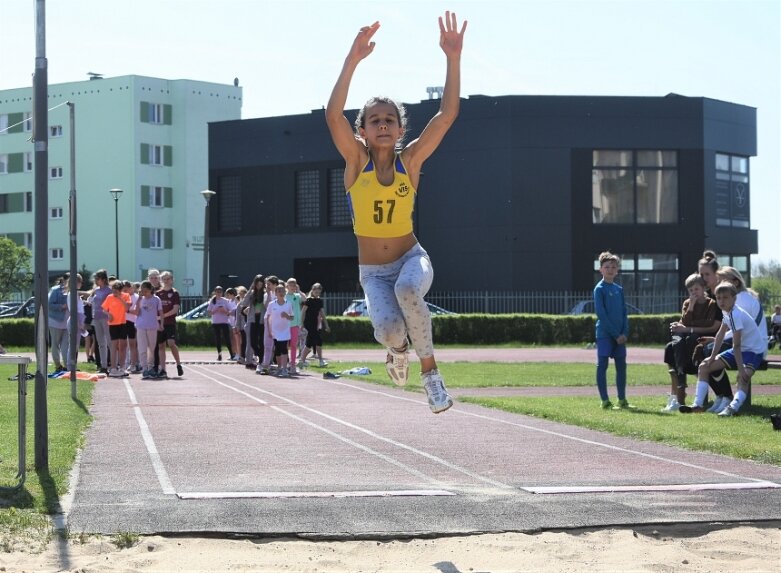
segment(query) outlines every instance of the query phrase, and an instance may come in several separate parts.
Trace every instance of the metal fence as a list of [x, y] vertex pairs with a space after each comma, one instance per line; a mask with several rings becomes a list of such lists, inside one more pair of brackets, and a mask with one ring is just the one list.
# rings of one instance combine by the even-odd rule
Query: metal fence
[[[511, 313], [567, 314], [578, 308], [585, 312], [593, 312], [593, 306], [587, 303], [593, 299], [592, 291], [543, 291], [529, 292], [475, 291], [441, 291], [429, 293], [426, 297], [427, 301], [450, 311], [461, 314], [468, 313], [500, 314]], [[646, 314], [675, 314], [680, 312], [681, 305], [687, 294], [683, 292], [661, 292], [648, 294], [625, 294], [626, 302]], [[341, 315], [353, 300], [365, 298], [362, 292], [326, 292], [323, 297], [327, 315]], [[201, 296], [181, 296], [180, 313], [185, 313], [206, 301]], [[774, 304], [781, 304], [781, 300], [772, 300], [763, 305], [766, 316], [772, 314]], [[9, 301], [22, 302], [27, 298], [18, 295], [9, 297]]]
[[[586, 312], [593, 312], [593, 307], [585, 303], [593, 299], [592, 291], [549, 291], [527, 292], [475, 291], [452, 291], [450, 292], [430, 292], [426, 297], [427, 301], [450, 311], [461, 314], [468, 313], [500, 314], [513, 313], [567, 314], [576, 309]], [[626, 295], [626, 302], [646, 314], [679, 313], [685, 293], [673, 292], [648, 295]], [[362, 292], [325, 292], [323, 298], [327, 315], [341, 315], [353, 300], [365, 298]], [[181, 297], [181, 312], [186, 312], [204, 302], [201, 297]]]

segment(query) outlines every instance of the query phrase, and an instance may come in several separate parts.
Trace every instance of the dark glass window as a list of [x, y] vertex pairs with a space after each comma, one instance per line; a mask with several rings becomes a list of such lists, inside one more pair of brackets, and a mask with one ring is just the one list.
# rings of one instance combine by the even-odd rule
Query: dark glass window
[[344, 168], [328, 169], [328, 226], [351, 226], [352, 219], [344, 185]]
[[306, 170], [296, 172], [295, 193], [295, 201], [296, 227], [316, 227], [320, 226], [320, 183], [318, 170]]
[[219, 176], [217, 193], [219, 216], [218, 220], [220, 231], [225, 231], [232, 232], [241, 230], [241, 176]]
[[749, 163], [747, 157], [716, 153], [715, 158], [715, 177], [716, 225], [720, 226], [746, 228], [750, 228], [749, 173]]
[[649, 224], [678, 223], [678, 187], [677, 152], [658, 150], [594, 150], [592, 156], [592, 219], [595, 224]]

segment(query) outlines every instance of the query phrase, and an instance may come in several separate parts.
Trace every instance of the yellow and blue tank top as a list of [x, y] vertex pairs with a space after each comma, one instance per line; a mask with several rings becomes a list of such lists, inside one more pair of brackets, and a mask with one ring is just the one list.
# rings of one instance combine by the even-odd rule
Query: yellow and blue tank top
[[391, 185], [385, 187], [377, 179], [373, 161], [370, 157], [354, 184], [346, 192], [352, 218], [354, 233], [361, 236], [376, 238], [391, 238], [405, 236], [413, 232], [412, 214], [414, 209], [416, 191], [411, 182], [399, 154], [397, 154], [394, 164], [394, 179]]

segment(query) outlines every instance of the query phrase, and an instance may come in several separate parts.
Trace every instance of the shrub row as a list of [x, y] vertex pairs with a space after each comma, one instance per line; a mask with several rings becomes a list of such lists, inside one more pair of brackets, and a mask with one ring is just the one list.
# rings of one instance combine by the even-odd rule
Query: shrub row
[[[587, 343], [594, 341], [595, 315], [570, 316], [523, 314], [465, 314], [461, 315], [439, 315], [433, 317], [434, 339], [436, 343], [479, 344], [501, 344], [511, 342], [546, 345]], [[664, 345], [669, 339], [669, 323], [679, 318], [679, 315], [639, 315], [630, 317], [630, 343], [655, 344]], [[369, 318], [338, 317], [328, 318], [331, 331], [325, 338], [325, 342], [370, 342], [375, 339]], [[21, 346], [33, 346], [33, 319], [9, 319], [0, 321], [0, 343], [4, 345]], [[211, 346], [213, 339], [213, 332], [209, 320], [178, 321], [177, 331], [179, 344], [186, 346]]]

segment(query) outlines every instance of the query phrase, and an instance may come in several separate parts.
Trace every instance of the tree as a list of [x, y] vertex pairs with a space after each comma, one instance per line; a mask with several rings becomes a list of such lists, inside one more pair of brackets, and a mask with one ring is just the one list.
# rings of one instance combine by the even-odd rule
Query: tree
[[32, 286], [32, 280], [33, 276], [31, 266], [32, 254], [30, 250], [23, 246], [16, 245], [12, 240], [5, 238], [0, 238], [0, 298], [6, 299], [10, 294], [28, 289]]
[[781, 282], [781, 263], [775, 260], [771, 259], [768, 263], [760, 262], [754, 265], [752, 276], [755, 277], [769, 277], [773, 278], [777, 281]]

